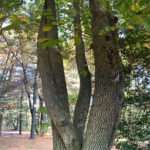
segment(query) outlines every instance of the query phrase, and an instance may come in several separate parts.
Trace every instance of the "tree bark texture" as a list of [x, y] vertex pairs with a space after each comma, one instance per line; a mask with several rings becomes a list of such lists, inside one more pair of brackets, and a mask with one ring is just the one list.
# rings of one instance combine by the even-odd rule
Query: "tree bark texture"
[[[38, 39], [38, 47], [39, 69], [42, 81], [44, 99], [52, 122], [53, 132], [53, 150], [110, 150], [113, 141], [115, 130], [117, 126], [120, 114], [122, 103], [122, 91], [123, 85], [122, 64], [118, 49], [118, 36], [116, 28], [117, 18], [113, 16], [101, 5], [100, 0], [90, 0], [90, 4], [92, 17], [92, 34], [93, 41], [92, 48], [94, 52], [95, 64], [95, 87], [93, 103], [90, 111], [85, 139], [83, 139], [84, 128], [89, 106], [91, 90], [91, 79], [86, 60], [84, 44], [82, 37], [79, 0], [74, 0], [75, 17], [74, 17], [76, 56], [77, 65], [80, 78], [80, 88], [78, 100], [75, 110], [74, 119], [74, 125], [71, 121], [69, 110], [67, 90], [66, 87], [64, 72], [62, 57], [60, 52], [61, 48], [59, 47], [58, 40], [57, 18], [56, 15], [55, 0], [45, 0]], [[43, 29], [50, 26], [50, 30]], [[109, 32], [106, 28], [110, 28]], [[81, 148], [83, 144], [83, 148]]]
[[81, 7], [82, 0], [74, 0], [73, 3], [75, 15], [74, 13], [74, 37], [75, 41], [76, 57], [76, 61], [79, 75], [80, 81], [80, 86], [77, 103], [75, 108], [74, 119], [74, 124], [77, 129], [78, 133], [80, 139], [79, 140], [82, 146], [83, 140], [83, 136], [85, 127], [85, 123], [86, 121], [89, 108], [90, 101], [91, 95], [91, 75], [89, 71], [87, 61], [86, 62], [85, 49], [84, 42], [82, 37], [81, 20], [81, 10], [80, 5]]
[[92, 24], [93, 42], [93, 46], [95, 61], [95, 88], [93, 104], [91, 110], [87, 130], [86, 137], [83, 150], [107, 150], [111, 149], [112, 144], [115, 131], [117, 126], [122, 104], [122, 89], [123, 85], [122, 78], [122, 66], [121, 61], [118, 50], [118, 43], [117, 39], [118, 39], [117, 31], [115, 30], [107, 32], [103, 32], [108, 26], [110, 29], [115, 26], [116, 22], [116, 18], [112, 16], [107, 11], [103, 9], [99, 0], [90, 0], [90, 4], [92, 16]]
[[[65, 145], [66, 150], [78, 150], [79, 146], [77, 136], [73, 125], [71, 122], [70, 115], [69, 111], [68, 98], [65, 80], [63, 64], [59, 46], [58, 43], [58, 38], [57, 23], [56, 14], [55, 1], [53, 0], [45, 0], [45, 1], [41, 23], [39, 32], [38, 43], [38, 47], [39, 69], [42, 80], [43, 90], [44, 99], [46, 103], [46, 105], [48, 109], [48, 114], [49, 114], [53, 124], [54, 124], [53, 130], [54, 136], [58, 135], [57, 136], [58, 140], [64, 143], [60, 145]], [[51, 26], [51, 30], [43, 32], [43, 28], [46, 26]], [[46, 45], [40, 41], [44, 40], [42, 39], [45, 39], [49, 41], [48, 45]], [[57, 147], [56, 144], [56, 140], [53, 141], [54, 148]]]

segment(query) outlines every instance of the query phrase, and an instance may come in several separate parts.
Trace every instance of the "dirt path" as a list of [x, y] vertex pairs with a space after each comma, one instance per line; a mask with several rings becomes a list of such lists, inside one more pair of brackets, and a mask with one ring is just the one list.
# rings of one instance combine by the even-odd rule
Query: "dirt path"
[[29, 135], [28, 134], [24, 134], [20, 136], [21, 135], [8, 134], [10, 135], [5, 135], [1, 137], [0, 138], [0, 150], [52, 150], [52, 138], [49, 136], [40, 137], [36, 137], [36, 139], [34, 140], [29, 139]]
[[[29, 139], [29, 133], [25, 132], [24, 131], [23, 135], [18, 135], [18, 133], [16, 132], [5, 132], [4, 131], [3, 136], [0, 137], [0, 150], [52, 150], [52, 137], [50, 134], [49, 136], [37, 137], [33, 140]], [[112, 150], [116, 150], [118, 149], [112, 148]]]

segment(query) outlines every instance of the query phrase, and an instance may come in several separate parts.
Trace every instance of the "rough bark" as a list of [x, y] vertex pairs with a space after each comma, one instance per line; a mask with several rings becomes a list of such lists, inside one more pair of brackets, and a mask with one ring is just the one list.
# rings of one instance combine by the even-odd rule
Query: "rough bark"
[[[54, 0], [45, 0], [45, 3], [42, 17], [41, 22], [38, 39], [38, 51], [39, 65], [39, 69], [42, 81], [44, 99], [46, 103], [46, 105], [48, 109], [48, 113], [54, 125], [53, 129], [53, 133], [57, 133], [57, 137], [62, 143], [62, 145], [65, 145], [66, 150], [78, 150], [79, 148], [78, 140], [76, 134], [75, 130], [72, 123], [71, 124], [70, 118], [67, 93], [65, 80], [64, 73], [63, 63], [58, 44], [58, 36], [56, 15], [55, 2]], [[45, 38], [49, 40], [50, 44], [45, 46], [44, 44], [39, 41], [44, 38]], [[43, 32], [43, 27], [48, 25], [52, 28], [48, 31]], [[56, 140], [54, 140], [54, 149], [56, 144]]]
[[[111, 150], [111, 145], [113, 141], [115, 130], [117, 126], [121, 108], [122, 104], [122, 67], [120, 58], [118, 50], [118, 43], [117, 39], [118, 39], [117, 31], [112, 29], [111, 27], [115, 27], [116, 21], [117, 23], [117, 18], [112, 16], [102, 7], [99, 0], [90, 0], [91, 11], [92, 15], [92, 24], [93, 42], [93, 46], [95, 61], [95, 88], [93, 104], [91, 110], [87, 130], [86, 137], [83, 150]], [[110, 31], [104, 32], [107, 27], [110, 27]]]
[[74, 0], [73, 3], [75, 13], [74, 20], [74, 35], [75, 41], [76, 57], [76, 61], [79, 75], [80, 81], [80, 86], [77, 103], [75, 108], [74, 119], [74, 124], [77, 129], [79, 137], [79, 138], [81, 145], [83, 141], [83, 137], [85, 125], [89, 108], [90, 101], [91, 95], [91, 75], [89, 71], [87, 61], [86, 62], [85, 49], [84, 42], [82, 37], [81, 20], [81, 14], [80, 16], [81, 11], [80, 7], [82, 0]]
[[66, 150], [66, 148], [59, 133], [58, 132], [58, 131], [53, 122], [52, 123], [52, 128], [53, 142], [53, 150]]

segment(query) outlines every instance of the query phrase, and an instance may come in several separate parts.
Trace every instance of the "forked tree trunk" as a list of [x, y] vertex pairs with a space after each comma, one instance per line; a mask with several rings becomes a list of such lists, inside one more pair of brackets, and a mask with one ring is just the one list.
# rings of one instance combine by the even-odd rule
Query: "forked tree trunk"
[[[92, 15], [92, 24], [93, 42], [93, 46], [95, 61], [95, 90], [93, 103], [90, 114], [89, 119], [87, 130], [86, 137], [83, 150], [110, 150], [114, 136], [115, 130], [117, 126], [121, 108], [122, 102], [122, 67], [118, 50], [118, 38], [116, 30], [111, 31], [111, 27], [115, 27], [117, 19], [103, 9], [99, 0], [90, 0], [91, 11]], [[110, 31], [105, 32], [105, 28], [110, 28]]]
[[[99, 0], [90, 0], [91, 11], [92, 15], [93, 48], [94, 52], [95, 62], [95, 90], [93, 104], [90, 113], [88, 125], [85, 139], [83, 142], [83, 146], [82, 150], [109, 150], [111, 146], [120, 113], [122, 101], [121, 102], [122, 94], [122, 66], [119, 55], [118, 50], [118, 40], [117, 33], [115, 30], [104, 33], [105, 26], [106, 28], [115, 26], [116, 18], [112, 16], [107, 11], [102, 8]], [[55, 0], [45, 0], [44, 10], [43, 15], [41, 20], [41, 24], [39, 32], [38, 43], [38, 48], [39, 68], [42, 80], [44, 98], [48, 109], [48, 113], [51, 118], [53, 126], [53, 139], [54, 150], [81, 150], [81, 146], [79, 134], [76, 129], [81, 129], [78, 126], [78, 118], [74, 120], [75, 128], [71, 122], [68, 105], [68, 100], [65, 80], [64, 75], [64, 70], [61, 56], [59, 47], [57, 43], [58, 41], [57, 21], [56, 19]], [[86, 61], [84, 52], [79, 51], [80, 49], [84, 50], [81, 32], [80, 21], [80, 17], [78, 14], [75, 19], [76, 26], [75, 29], [76, 36], [80, 38], [80, 45], [76, 39], [77, 60], [80, 77], [82, 77], [81, 73], [83, 68], [88, 70], [87, 65], [85, 68]], [[77, 108], [80, 113], [83, 107], [80, 105], [75, 108], [77, 113]], [[46, 25], [46, 27], [50, 26], [50, 31], [43, 30]], [[75, 9], [79, 10], [79, 6], [74, 2]], [[79, 57], [83, 56], [82, 57], [83, 60], [80, 64]], [[84, 117], [82, 116], [80, 119], [82, 120]], [[83, 95], [82, 91], [80, 95]], [[80, 68], [82, 65], [82, 69]], [[83, 82], [85, 85], [87, 84]], [[83, 127], [82, 132], [83, 134]]]

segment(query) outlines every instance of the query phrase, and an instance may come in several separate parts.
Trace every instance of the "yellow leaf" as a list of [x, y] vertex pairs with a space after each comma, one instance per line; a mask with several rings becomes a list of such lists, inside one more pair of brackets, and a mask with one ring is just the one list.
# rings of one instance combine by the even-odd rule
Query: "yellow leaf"
[[47, 25], [43, 27], [43, 31], [46, 32], [50, 31], [52, 28], [50, 25]]
[[129, 30], [133, 30], [134, 28], [135, 27], [129, 24], [127, 26]]
[[140, 7], [139, 3], [135, 2], [137, 3], [133, 3], [131, 6], [131, 9], [132, 11], [137, 13], [138, 12], [140, 11]]
[[144, 45], [143, 43], [144, 48], [146, 48], [150, 49], [150, 44], [149, 43], [145, 43]]
[[0, 19], [3, 19], [4, 18], [4, 14], [0, 13]]

